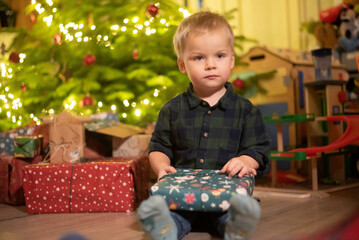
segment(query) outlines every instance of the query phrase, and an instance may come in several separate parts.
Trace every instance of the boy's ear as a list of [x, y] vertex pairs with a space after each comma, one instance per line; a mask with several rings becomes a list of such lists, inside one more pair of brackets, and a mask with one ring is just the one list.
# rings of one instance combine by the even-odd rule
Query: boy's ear
[[235, 55], [233, 52], [231, 59], [231, 70], [234, 66], [235, 64]]
[[180, 71], [185, 74], [187, 74], [187, 73], [183, 59], [179, 58], [178, 57], [177, 62], [178, 66]]

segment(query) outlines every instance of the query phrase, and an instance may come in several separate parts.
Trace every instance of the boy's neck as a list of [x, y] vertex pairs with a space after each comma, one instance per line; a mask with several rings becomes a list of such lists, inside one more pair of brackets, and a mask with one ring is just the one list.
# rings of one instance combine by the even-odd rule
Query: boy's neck
[[226, 92], [227, 89], [223, 86], [223, 87], [221, 90], [213, 92], [199, 92], [197, 89], [197, 92], [194, 88], [194, 92], [197, 96], [198, 97], [207, 102], [208, 102], [209, 105], [212, 106], [216, 105], [221, 98]]

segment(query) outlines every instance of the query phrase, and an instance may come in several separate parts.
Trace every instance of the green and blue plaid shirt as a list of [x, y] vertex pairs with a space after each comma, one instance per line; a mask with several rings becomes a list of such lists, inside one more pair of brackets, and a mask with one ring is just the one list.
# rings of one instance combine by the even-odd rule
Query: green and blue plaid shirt
[[263, 175], [269, 173], [270, 167], [270, 163], [268, 156], [270, 149], [270, 139], [266, 131], [261, 112], [248, 100], [238, 95], [233, 93], [233, 87], [228, 81], [225, 85], [227, 89], [225, 94], [216, 105], [211, 107], [207, 102], [199, 98], [194, 94], [192, 83], [189, 84], [188, 91], [178, 95], [163, 106], [159, 114], [155, 129], [149, 145], [151, 151], [158, 151], [167, 155], [171, 160], [171, 165], [177, 168], [220, 169], [232, 158], [243, 155], [248, 155], [255, 159], [259, 164], [258, 174]]

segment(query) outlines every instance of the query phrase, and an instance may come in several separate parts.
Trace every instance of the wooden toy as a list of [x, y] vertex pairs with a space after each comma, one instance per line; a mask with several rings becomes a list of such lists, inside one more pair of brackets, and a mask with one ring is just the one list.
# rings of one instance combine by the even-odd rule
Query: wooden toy
[[[326, 116], [319, 120], [331, 122], [344, 121], [347, 126], [345, 132], [335, 141], [327, 145], [323, 146], [316, 146], [305, 148], [300, 148], [287, 152], [274, 152], [270, 155], [271, 160], [298, 160], [296, 161], [311, 160], [312, 182], [312, 190], [317, 191], [318, 189], [317, 159], [323, 156], [323, 154], [327, 154], [340, 153], [341, 149], [346, 146], [354, 144], [359, 146], [359, 115], [340, 115], [336, 116]], [[326, 192], [330, 192], [336, 190], [340, 190], [351, 187], [355, 187], [359, 186], [359, 184], [358, 183], [345, 186], [341, 186], [334, 189], [326, 190]], [[343, 167], [335, 170], [338, 171], [344, 171]]]
[[280, 153], [284, 151], [283, 140], [283, 132], [282, 123], [296, 123], [310, 121], [314, 121], [314, 114], [301, 114], [285, 115], [279, 116], [275, 114], [269, 116], [265, 116], [264, 119], [265, 123], [275, 123], [277, 131], [277, 152], [271, 154], [271, 164], [272, 182], [271, 186], [276, 188], [277, 184], [277, 160], [289, 160], [293, 161], [304, 160], [306, 159], [306, 153]]

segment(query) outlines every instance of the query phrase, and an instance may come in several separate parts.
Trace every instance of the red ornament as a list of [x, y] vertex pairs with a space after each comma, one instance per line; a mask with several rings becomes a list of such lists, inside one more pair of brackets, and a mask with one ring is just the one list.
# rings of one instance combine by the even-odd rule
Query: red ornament
[[9, 61], [13, 63], [19, 63], [20, 58], [18, 53], [14, 52], [12, 52], [9, 57]]
[[241, 89], [245, 88], [245, 83], [242, 79], [238, 78], [236, 78], [233, 82], [232, 84], [237, 88]]
[[86, 55], [83, 60], [83, 66], [85, 66], [92, 65], [96, 63], [96, 57], [93, 55], [89, 55], [91, 54], [87, 55]]
[[159, 7], [158, 7], [154, 4], [152, 4], [148, 6], [146, 10], [146, 13], [147, 17], [151, 18], [152, 17], [156, 17], [158, 15], [159, 11]]
[[35, 14], [31, 12], [29, 15], [30, 15], [30, 21], [33, 23], [35, 23], [37, 19], [36, 20], [36, 15]]
[[94, 104], [94, 99], [88, 94], [83, 98], [81, 99], [79, 103], [80, 107], [90, 106]]
[[27, 88], [24, 82], [22, 82], [21, 85], [21, 89], [22, 91], [26, 91], [27, 89]]
[[53, 37], [53, 43], [56, 44], [61, 45], [62, 43], [62, 38], [60, 33], [56, 33]]
[[339, 92], [338, 93], [338, 98], [339, 102], [343, 103], [348, 102], [348, 100], [346, 96], [346, 91], [341, 91]]
[[138, 50], [136, 49], [134, 51], [133, 49], [132, 55], [133, 60], [134, 59], [138, 59]]

